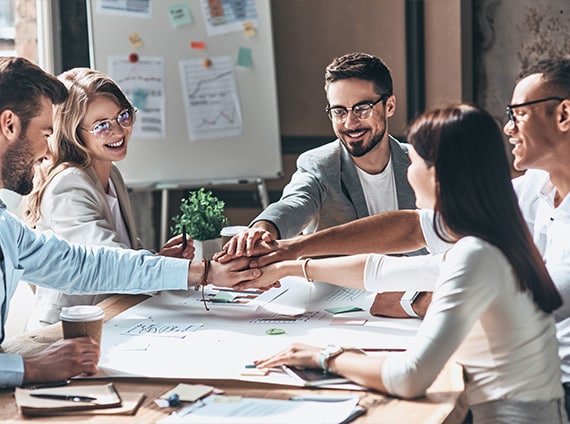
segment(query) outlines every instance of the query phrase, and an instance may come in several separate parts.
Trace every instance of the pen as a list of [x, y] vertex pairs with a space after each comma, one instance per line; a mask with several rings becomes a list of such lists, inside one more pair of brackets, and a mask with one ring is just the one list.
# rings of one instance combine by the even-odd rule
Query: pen
[[37, 393], [30, 393], [30, 396], [41, 398], [57, 400], [66, 400], [76, 402], [89, 402], [97, 400], [97, 398], [88, 396], [71, 395], [59, 394]]
[[182, 245], [183, 251], [187, 248], [187, 243], [188, 245], [187, 238], [186, 226], [182, 224]]

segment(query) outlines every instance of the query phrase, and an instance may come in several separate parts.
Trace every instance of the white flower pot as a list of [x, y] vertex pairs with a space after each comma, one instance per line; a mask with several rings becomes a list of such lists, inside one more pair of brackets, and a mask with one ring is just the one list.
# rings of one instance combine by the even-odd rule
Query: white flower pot
[[193, 244], [195, 248], [195, 252], [194, 261], [199, 261], [204, 258], [207, 259], [212, 259], [213, 255], [219, 251], [220, 251], [222, 247], [221, 238], [214, 239], [206, 240], [202, 241], [198, 240], [193, 240]]

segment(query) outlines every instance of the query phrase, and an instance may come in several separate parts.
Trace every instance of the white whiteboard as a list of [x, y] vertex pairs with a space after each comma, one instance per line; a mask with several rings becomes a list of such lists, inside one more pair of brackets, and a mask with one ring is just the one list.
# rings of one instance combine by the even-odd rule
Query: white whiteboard
[[[208, 36], [203, 9], [204, 3], [199, 0], [149, 0], [149, 18], [101, 12], [101, 0], [87, 0], [92, 67], [113, 76], [108, 68], [109, 57], [121, 56], [127, 59], [134, 52], [141, 58], [161, 58], [163, 63], [164, 109], [162, 125], [165, 133], [154, 139], [133, 135], [129, 143], [127, 158], [117, 164], [129, 186], [181, 186], [204, 182], [231, 181], [279, 177], [282, 171], [270, 5], [269, 0], [237, 0], [238, 4], [253, 1], [257, 15], [257, 24], [254, 36], [248, 36], [241, 30], [219, 35]], [[238, 135], [212, 136], [208, 139], [190, 140], [183, 83], [181, 76], [181, 63], [195, 62], [202, 63], [206, 58], [215, 62], [228, 55], [231, 59], [242, 124]], [[168, 8], [185, 3], [191, 12], [192, 22], [181, 26], [172, 26]], [[251, 67], [237, 66], [238, 50], [243, 47], [251, 51]], [[205, 42], [204, 50], [190, 48], [190, 42]], [[138, 34], [141, 42], [137, 48], [132, 42], [132, 34]], [[124, 1], [105, 0], [106, 4], [130, 4]], [[221, 119], [219, 114], [203, 121], [207, 123]], [[236, 0], [217, 0], [226, 7]], [[135, 125], [145, 125], [139, 120]], [[145, 4], [148, 0], [141, 0], [140, 4]], [[132, 95], [126, 92], [132, 102]]]

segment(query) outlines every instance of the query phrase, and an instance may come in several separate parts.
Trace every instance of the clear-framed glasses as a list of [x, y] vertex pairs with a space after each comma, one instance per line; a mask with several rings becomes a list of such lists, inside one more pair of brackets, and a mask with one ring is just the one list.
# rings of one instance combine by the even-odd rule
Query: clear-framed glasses
[[558, 97], [549, 97], [536, 100], [525, 102], [524, 103], [507, 105], [506, 108], [507, 119], [511, 122], [513, 126], [516, 126], [516, 117], [512, 110], [522, 107], [527, 106], [533, 105], [549, 101], [556, 101], [561, 102], [565, 99]]
[[135, 114], [137, 110], [136, 109], [125, 109], [120, 112], [115, 119], [108, 119], [95, 123], [91, 129], [81, 128], [82, 129], [89, 132], [99, 139], [105, 139], [109, 137], [112, 131], [113, 123], [115, 122], [122, 128], [131, 128], [135, 121]]
[[340, 123], [345, 122], [348, 116], [350, 110], [359, 120], [363, 120], [370, 119], [373, 114], [373, 109], [376, 104], [382, 101], [388, 96], [382, 95], [380, 98], [373, 102], [367, 102], [369, 101], [361, 102], [356, 104], [351, 107], [337, 106], [332, 107], [328, 105], [325, 107], [325, 111], [333, 122]]

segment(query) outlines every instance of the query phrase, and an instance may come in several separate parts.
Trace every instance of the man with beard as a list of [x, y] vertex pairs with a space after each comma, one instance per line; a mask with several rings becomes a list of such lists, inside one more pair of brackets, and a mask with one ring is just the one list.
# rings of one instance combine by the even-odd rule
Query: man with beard
[[386, 211], [415, 208], [415, 196], [405, 176], [410, 162], [407, 156], [407, 147], [388, 134], [388, 119], [395, 113], [396, 103], [390, 71], [380, 58], [362, 53], [351, 53], [335, 59], [325, 70], [325, 88], [328, 104], [325, 110], [331, 120], [337, 140], [306, 152], [299, 156], [296, 170], [278, 202], [272, 204], [253, 220], [248, 230], [232, 239], [225, 247], [226, 253], [238, 255], [250, 253], [256, 241], [261, 239], [266, 241], [289, 238], [302, 232], [309, 233]]
[[[89, 293], [140, 293], [164, 290], [183, 290], [193, 287], [197, 289], [210, 281], [229, 286], [260, 275], [259, 270], [244, 269], [250, 261], [246, 258], [229, 267], [219, 263], [191, 262], [186, 259], [154, 255], [150, 251], [99, 247], [88, 247], [70, 243], [49, 233], [36, 233], [8, 211], [0, 199], [0, 344], [5, 338], [4, 328], [10, 301], [21, 278], [38, 285], [54, 288], [70, 294]], [[42, 161], [47, 153], [47, 140], [53, 132], [53, 104], [60, 104], [69, 95], [63, 83], [26, 59], [3, 57], [0, 61], [0, 187], [25, 195], [31, 192], [35, 165]], [[0, 353], [0, 387], [15, 386], [27, 383], [65, 380], [77, 375], [96, 373], [100, 352], [98, 344], [91, 337], [80, 337], [75, 339], [59, 340], [38, 354], [28, 356]], [[179, 237], [173, 244], [181, 253], [186, 252]]]

